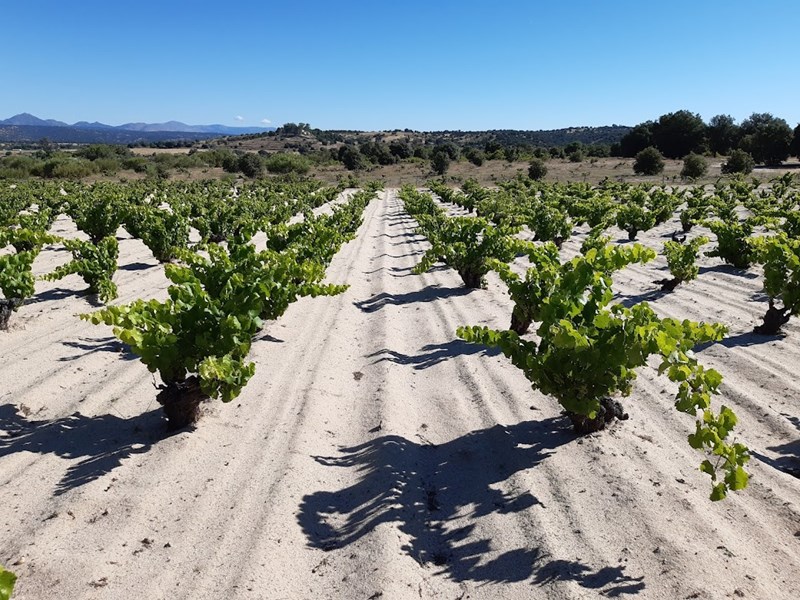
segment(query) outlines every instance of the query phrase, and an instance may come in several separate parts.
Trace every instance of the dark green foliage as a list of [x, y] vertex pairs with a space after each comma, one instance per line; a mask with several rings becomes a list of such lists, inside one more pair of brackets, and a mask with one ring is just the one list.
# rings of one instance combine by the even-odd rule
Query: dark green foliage
[[755, 162], [752, 156], [747, 152], [740, 149], [736, 149], [731, 152], [726, 162], [722, 164], [721, 171], [725, 174], [749, 174], [755, 168]]
[[294, 173], [300, 175], [307, 173], [310, 169], [311, 165], [310, 161], [306, 158], [299, 154], [293, 153], [276, 153], [266, 158], [265, 165], [268, 172], [276, 174], [285, 174]]
[[531, 179], [535, 180], [539, 180], [543, 179], [546, 175], [548, 170], [546, 165], [544, 161], [538, 158], [535, 158], [530, 161], [528, 169], [528, 175]]
[[132, 152], [128, 147], [119, 145], [97, 144], [91, 144], [79, 147], [74, 154], [79, 157], [94, 161], [101, 159], [121, 159], [132, 156]]
[[392, 153], [386, 144], [371, 141], [360, 144], [360, 151], [363, 156], [373, 164], [386, 165], [390, 165], [396, 163], [396, 158]]
[[242, 172], [245, 176], [252, 178], [259, 177], [262, 173], [264, 168], [264, 164], [258, 154], [248, 152], [241, 155], [238, 160], [238, 170]]
[[400, 140], [392, 140], [388, 146], [389, 152], [399, 160], [404, 160], [412, 157], [413, 151], [408, 142]]
[[620, 141], [620, 154], [624, 157], [635, 157], [641, 151], [653, 145], [653, 136], [652, 132], [653, 122], [649, 121], [636, 126], [625, 135]]
[[633, 166], [634, 173], [644, 175], [656, 175], [662, 172], [664, 168], [664, 164], [663, 157], [656, 147], [650, 146], [636, 154], [636, 159]]
[[710, 151], [717, 155], [726, 155], [738, 145], [741, 136], [739, 127], [735, 124], [735, 120], [730, 115], [718, 115], [711, 118], [707, 130], [708, 143]]
[[567, 157], [570, 162], [577, 163], [584, 161], [584, 153], [580, 150], [576, 150], [570, 153], [569, 153]]
[[662, 115], [652, 127], [652, 144], [666, 157], [676, 159], [681, 158], [692, 152], [701, 151], [705, 142], [706, 127], [699, 114], [694, 114], [686, 110], [682, 110]]
[[482, 166], [484, 162], [485, 158], [484, 154], [480, 149], [472, 147], [468, 147], [463, 150], [463, 155], [468, 161], [476, 166]]
[[800, 158], [800, 123], [793, 129], [793, 134], [792, 141], [790, 145], [790, 155]]
[[434, 172], [439, 175], [444, 175], [447, 171], [449, 167], [451, 159], [446, 151], [440, 150], [437, 147], [432, 154], [431, 159], [431, 166]]
[[682, 170], [681, 171], [681, 177], [685, 178], [694, 179], [704, 176], [708, 170], [708, 164], [705, 158], [702, 155], [691, 153], [685, 156]]
[[793, 137], [793, 131], [784, 119], [775, 117], [768, 113], [755, 113], [747, 119], [741, 125], [742, 138], [740, 147], [748, 152], [753, 158], [757, 164], [764, 164], [768, 166], [777, 166], [788, 158]]
[[339, 148], [338, 155], [339, 161], [349, 170], [361, 170], [367, 168], [368, 164], [367, 160], [356, 147], [349, 145], [344, 145]]

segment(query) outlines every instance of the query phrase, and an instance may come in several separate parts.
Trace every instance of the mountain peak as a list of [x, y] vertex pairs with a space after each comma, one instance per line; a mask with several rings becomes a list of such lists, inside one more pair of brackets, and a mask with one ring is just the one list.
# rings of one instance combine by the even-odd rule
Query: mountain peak
[[68, 126], [68, 124], [60, 121], [50, 119], [46, 120], [41, 119], [29, 113], [20, 113], [10, 118], [0, 122], [0, 124], [23, 126]]

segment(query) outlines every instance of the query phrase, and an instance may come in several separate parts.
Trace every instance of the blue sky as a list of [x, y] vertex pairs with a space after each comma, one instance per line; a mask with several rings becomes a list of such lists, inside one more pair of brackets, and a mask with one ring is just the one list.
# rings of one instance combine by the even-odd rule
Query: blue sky
[[96, 120], [115, 125], [131, 121], [161, 122], [174, 119], [193, 124], [259, 125], [263, 118], [275, 125], [303, 121], [324, 129], [546, 129], [585, 125], [635, 124], [681, 108], [699, 113], [706, 119], [724, 112], [740, 121], [754, 112], [768, 112], [786, 119], [793, 128], [800, 120], [800, 73], [797, 37], [800, 1], [707, 0], [654, 2], [644, 0], [506, 1], [262, 1], [49, 1], [3, 2], [3, 47], [0, 119], [22, 112], [65, 121]]

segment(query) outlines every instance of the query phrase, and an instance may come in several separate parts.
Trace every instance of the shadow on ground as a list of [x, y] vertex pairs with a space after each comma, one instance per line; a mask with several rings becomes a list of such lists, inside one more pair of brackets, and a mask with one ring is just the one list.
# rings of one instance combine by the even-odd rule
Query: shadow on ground
[[699, 275], [702, 275], [706, 273], [721, 273], [748, 279], [755, 279], [760, 278], [758, 274], [750, 272], [745, 269], [741, 269], [725, 264], [710, 266], [703, 266], [699, 267]]
[[720, 345], [729, 348], [755, 346], [763, 344], [770, 343], [783, 339], [784, 334], [774, 335], [757, 334], [750, 330], [729, 336], [718, 342], [708, 342], [698, 345], [694, 350], [701, 351], [713, 345]]
[[33, 297], [26, 301], [26, 304], [33, 304], [50, 301], [60, 301], [66, 298], [78, 296], [81, 294], [72, 289], [60, 287], [57, 287], [50, 290], [37, 293]]
[[469, 294], [472, 290], [466, 287], [450, 288], [444, 288], [437, 285], [432, 286], [428, 286], [419, 290], [403, 294], [393, 294], [382, 292], [362, 301], [356, 301], [353, 304], [364, 312], [373, 312], [382, 308], [387, 305], [405, 305], [420, 302], [430, 302], [446, 298], [463, 296]]
[[456, 356], [467, 355], [498, 356], [501, 352], [499, 349], [471, 343], [459, 339], [439, 344], [429, 344], [422, 347], [420, 353], [415, 355], [408, 355], [385, 348], [365, 356], [369, 358], [379, 357], [372, 364], [387, 361], [403, 365], [410, 365], [417, 370], [421, 370], [429, 368]]
[[[757, 452], [753, 452], [753, 455], [760, 460], [776, 469], [800, 479], [800, 438], [784, 444], [770, 447], [766, 449], [780, 456], [776, 458], [772, 458]], [[800, 433], [800, 418], [782, 413], [792, 424]]]
[[122, 359], [127, 360], [133, 360], [138, 358], [130, 349], [127, 345], [112, 336], [97, 338], [81, 338], [77, 341], [66, 341], [62, 342], [63, 346], [80, 350], [78, 354], [59, 358], [59, 361], [71, 361], [79, 359], [89, 354], [100, 352], [107, 352], [119, 354]]
[[596, 568], [580, 562], [551, 559], [537, 547], [530, 545], [501, 552], [504, 539], [481, 538], [478, 534], [480, 519], [495, 514], [523, 513], [530, 510], [560, 510], [556, 507], [544, 506], [531, 492], [498, 490], [497, 486], [518, 472], [534, 468], [549, 457], [557, 448], [575, 439], [562, 417], [478, 430], [441, 445], [419, 444], [397, 435], [386, 435], [357, 446], [341, 449], [339, 455], [314, 457], [321, 465], [352, 470], [360, 475], [357, 483], [338, 491], [320, 491], [303, 497], [297, 517], [310, 546], [328, 551], [349, 546], [382, 524], [393, 523], [409, 538], [403, 549], [419, 563], [441, 568], [439, 572], [454, 580], [502, 583], [525, 581], [542, 585], [557, 581], [575, 581], [581, 586], [611, 596], [640, 592], [645, 586], [643, 579], [626, 576], [622, 565]]
[[622, 294], [615, 297], [615, 301], [628, 308], [642, 302], [654, 302], [671, 293], [659, 287], [656, 289], [651, 290], [638, 294]]
[[119, 267], [119, 270], [128, 271], [141, 271], [159, 267], [159, 265], [141, 262], [134, 262]]
[[89, 417], [76, 413], [56, 420], [33, 420], [20, 413], [13, 404], [0, 405], [0, 458], [19, 452], [30, 452], [44, 455], [51, 454], [74, 461], [56, 486], [55, 494], [59, 495], [100, 478], [120, 466], [123, 460], [133, 455], [145, 453], [165, 435], [151, 433], [164, 431], [162, 412], [160, 408], [130, 418], [108, 415]]

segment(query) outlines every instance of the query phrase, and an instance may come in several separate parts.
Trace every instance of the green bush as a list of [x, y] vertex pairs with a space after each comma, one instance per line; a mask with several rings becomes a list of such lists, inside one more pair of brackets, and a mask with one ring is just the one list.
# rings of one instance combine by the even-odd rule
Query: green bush
[[258, 177], [262, 174], [264, 166], [261, 159], [257, 154], [251, 153], [245, 153], [239, 157], [238, 166], [240, 171], [246, 176], [252, 178]]
[[656, 175], [662, 172], [664, 168], [664, 162], [662, 154], [655, 147], [651, 146], [639, 152], [636, 156], [633, 168], [636, 174], [649, 175]]
[[685, 178], [694, 179], [701, 177], [707, 173], [708, 168], [708, 164], [704, 157], [695, 153], [689, 153], [684, 159], [683, 167], [681, 171], [681, 177]]
[[548, 171], [547, 167], [544, 161], [538, 158], [535, 158], [530, 161], [528, 171], [528, 175], [531, 179], [535, 180], [539, 180], [543, 179], [546, 175]]
[[742, 174], [749, 174], [754, 168], [755, 164], [754, 160], [750, 154], [743, 150], [738, 149], [732, 151], [727, 161], [721, 167], [722, 173], [727, 174], [741, 173]]
[[289, 173], [304, 174], [308, 172], [310, 168], [310, 163], [308, 159], [298, 154], [290, 153], [275, 153], [266, 160], [266, 167], [268, 172], [278, 174], [287, 174]]
[[433, 154], [431, 160], [431, 165], [435, 173], [439, 175], [444, 175], [448, 169], [450, 164], [450, 156], [444, 151], [437, 150]]
[[584, 161], [584, 153], [580, 150], [576, 150], [568, 154], [568, 160], [571, 162], [578, 163]]

